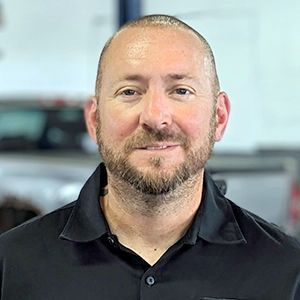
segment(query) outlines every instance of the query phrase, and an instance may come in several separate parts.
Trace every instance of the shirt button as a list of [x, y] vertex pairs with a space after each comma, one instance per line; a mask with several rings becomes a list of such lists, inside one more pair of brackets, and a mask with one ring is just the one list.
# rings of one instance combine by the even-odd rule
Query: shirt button
[[145, 278], [147, 279], [145, 280], [147, 284], [147, 285], [151, 286], [155, 284], [155, 278], [153, 276], [149, 276]]
[[115, 243], [115, 241], [113, 237], [109, 236], [108, 237], [107, 239], [110, 245], [114, 245]]

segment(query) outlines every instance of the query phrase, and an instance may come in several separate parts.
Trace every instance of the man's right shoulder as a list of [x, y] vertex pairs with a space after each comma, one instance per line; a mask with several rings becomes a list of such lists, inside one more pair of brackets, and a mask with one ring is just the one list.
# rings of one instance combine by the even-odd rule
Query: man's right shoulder
[[11, 253], [15, 249], [23, 247], [26, 245], [31, 245], [32, 246], [38, 243], [43, 243], [43, 240], [48, 239], [46, 240], [57, 239], [62, 231], [75, 205], [76, 201], [68, 204], [45, 215], [36, 217], [14, 228], [7, 231], [0, 235], [0, 256]]

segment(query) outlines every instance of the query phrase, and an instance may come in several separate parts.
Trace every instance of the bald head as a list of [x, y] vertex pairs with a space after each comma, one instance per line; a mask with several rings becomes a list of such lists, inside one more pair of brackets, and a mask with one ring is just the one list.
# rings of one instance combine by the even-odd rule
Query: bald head
[[95, 90], [97, 99], [99, 98], [99, 92], [101, 87], [101, 83], [102, 75], [106, 61], [105, 62], [106, 55], [112, 43], [124, 30], [132, 28], [139, 28], [142, 30], [149, 27], [156, 28], [168, 28], [182, 30], [187, 30], [198, 38], [204, 50], [206, 68], [208, 72], [210, 78], [213, 94], [216, 95], [218, 94], [220, 88], [213, 53], [210, 46], [204, 37], [191, 27], [185, 23], [178, 19], [174, 17], [166, 15], [148, 15], [127, 23], [120, 28], [106, 43], [101, 53], [98, 65], [98, 69], [96, 81], [96, 86]]

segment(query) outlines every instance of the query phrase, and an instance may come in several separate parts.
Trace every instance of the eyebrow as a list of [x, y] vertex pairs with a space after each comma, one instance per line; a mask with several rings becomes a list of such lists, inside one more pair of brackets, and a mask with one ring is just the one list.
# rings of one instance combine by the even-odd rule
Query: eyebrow
[[175, 73], [173, 74], [168, 74], [166, 77], [167, 80], [180, 80], [184, 79], [195, 80], [195, 78], [194, 77], [187, 74], [181, 73], [183, 74], [179, 74]]
[[122, 77], [122, 80], [135, 81], [143, 81], [147, 80], [147, 78], [141, 75], [137, 74], [127, 74], [129, 75], [125, 75], [123, 79]]

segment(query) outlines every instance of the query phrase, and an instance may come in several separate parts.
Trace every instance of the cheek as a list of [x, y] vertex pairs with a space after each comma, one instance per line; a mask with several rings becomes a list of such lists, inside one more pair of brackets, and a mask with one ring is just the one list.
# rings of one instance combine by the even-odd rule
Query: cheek
[[192, 140], [204, 139], [202, 138], [206, 135], [207, 135], [210, 129], [211, 120], [211, 116], [212, 114], [211, 109], [207, 108], [203, 108], [201, 109], [198, 108], [191, 110], [188, 112], [181, 114], [178, 121], [181, 125], [180, 124], [181, 130]]
[[102, 131], [102, 135], [108, 140], [116, 141], [120, 141], [129, 135], [135, 130], [136, 126], [136, 118], [129, 114], [121, 110], [113, 109], [114, 110], [108, 109], [110, 110], [103, 110], [100, 114]]

